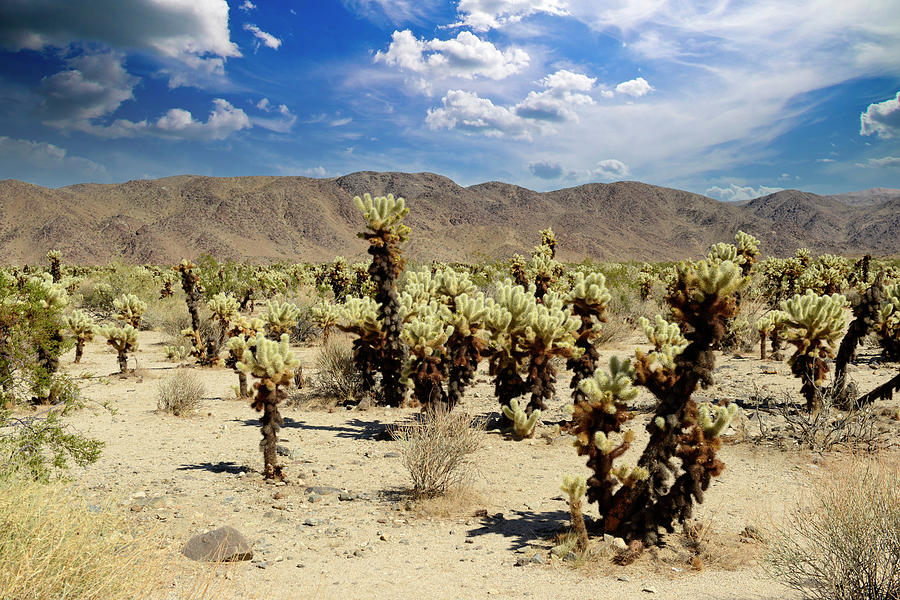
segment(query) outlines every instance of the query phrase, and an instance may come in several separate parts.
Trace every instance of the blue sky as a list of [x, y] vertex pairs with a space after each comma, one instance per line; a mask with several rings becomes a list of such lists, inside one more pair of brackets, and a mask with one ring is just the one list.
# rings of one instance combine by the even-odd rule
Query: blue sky
[[592, 182], [639, 180], [735, 201], [788, 187], [826, 194], [876, 187], [900, 187], [900, 0], [405, 0], [4, 0], [0, 5], [0, 176], [54, 187], [86, 181], [113, 182], [188, 173], [218, 176], [269, 175], [335, 176], [358, 170], [432, 171], [467, 185], [495, 179], [543, 191]]

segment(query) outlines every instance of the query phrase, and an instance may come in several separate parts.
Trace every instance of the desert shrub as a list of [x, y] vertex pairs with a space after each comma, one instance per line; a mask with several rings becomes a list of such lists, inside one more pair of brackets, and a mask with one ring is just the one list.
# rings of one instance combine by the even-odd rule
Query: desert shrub
[[480, 422], [473, 423], [471, 417], [460, 410], [450, 411], [437, 409], [423, 414], [421, 420], [401, 426], [394, 435], [400, 446], [400, 452], [403, 464], [410, 474], [413, 484], [413, 494], [422, 497], [432, 497], [443, 494], [452, 488], [464, 486], [475, 474], [475, 464], [471, 456], [482, 446], [484, 424]]
[[205, 394], [205, 389], [199, 377], [193, 372], [182, 370], [159, 382], [157, 389], [157, 403], [158, 411], [172, 414], [176, 416], [189, 416], [197, 411]]
[[321, 350], [316, 360], [318, 374], [313, 380], [313, 391], [320, 396], [331, 397], [347, 402], [357, 402], [363, 397], [365, 390], [363, 383], [363, 377], [354, 360], [352, 347], [345, 340], [331, 338]]
[[312, 311], [312, 306], [306, 305], [300, 305], [296, 324], [290, 332], [290, 338], [292, 343], [307, 343], [322, 336], [322, 328], [317, 324]]
[[769, 573], [810, 600], [895, 600], [900, 597], [900, 462], [882, 457], [879, 459], [850, 461], [813, 482], [811, 504], [795, 509], [784, 524], [777, 527], [767, 536], [768, 551], [765, 563]]

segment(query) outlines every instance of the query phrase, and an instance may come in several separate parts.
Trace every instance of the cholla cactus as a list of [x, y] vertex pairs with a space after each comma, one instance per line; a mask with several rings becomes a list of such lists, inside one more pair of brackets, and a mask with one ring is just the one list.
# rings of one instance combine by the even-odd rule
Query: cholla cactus
[[175, 293], [172, 287], [178, 280], [178, 276], [175, 272], [169, 271], [160, 271], [157, 275], [157, 277], [162, 284], [159, 294], [159, 298], [163, 299], [171, 296]]
[[[495, 394], [501, 406], [509, 406], [511, 400], [520, 396], [527, 390], [524, 379], [519, 375], [529, 354], [524, 347], [527, 328], [537, 309], [537, 303], [531, 287], [528, 291], [508, 280], [497, 286], [495, 303], [485, 317], [485, 327], [491, 333], [492, 351], [489, 361], [489, 374], [494, 377]], [[511, 422], [503, 415], [500, 422], [503, 427], [511, 426]]]
[[340, 310], [337, 305], [326, 303], [320, 303], [311, 307], [310, 313], [314, 323], [322, 328], [323, 332], [323, 344], [327, 344], [330, 336], [330, 331], [338, 322]]
[[884, 286], [885, 299], [881, 304], [878, 311], [878, 318], [876, 330], [884, 357], [890, 360], [900, 360], [900, 284]]
[[74, 362], [80, 364], [83, 354], [84, 344], [93, 340], [96, 327], [96, 323], [91, 315], [81, 310], [75, 309], [72, 314], [64, 319], [65, 324], [75, 338], [76, 342], [76, 350]]
[[708, 403], [703, 403], [698, 410], [698, 423], [706, 437], [718, 437], [728, 426], [733, 418], [739, 410], [736, 404], [730, 404], [726, 406], [713, 406]]
[[409, 346], [410, 358], [404, 368], [404, 379], [411, 381], [416, 399], [428, 410], [447, 410], [447, 398], [443, 386], [443, 381], [447, 374], [448, 369], [446, 344], [455, 329], [452, 325], [446, 325], [444, 321], [449, 312], [444, 306], [433, 302], [427, 310], [422, 311], [413, 319], [404, 325], [401, 335], [402, 340]]
[[601, 332], [602, 323], [607, 322], [606, 309], [611, 299], [604, 274], [597, 272], [586, 274], [582, 272], [575, 272], [568, 292], [565, 297], [565, 302], [571, 312], [580, 322], [575, 345], [581, 354], [567, 359], [566, 367], [573, 372], [570, 386], [573, 390], [573, 401], [577, 402], [583, 399], [579, 383], [592, 375], [597, 368], [599, 356], [594, 343]]
[[266, 302], [266, 311], [262, 316], [263, 320], [267, 323], [267, 332], [269, 339], [278, 340], [282, 335], [290, 332], [297, 325], [297, 319], [300, 314], [300, 310], [295, 304], [286, 302], [280, 303], [277, 301], [271, 300]]
[[511, 424], [511, 430], [518, 439], [531, 438], [534, 434], [535, 428], [540, 419], [541, 410], [534, 410], [529, 414], [521, 408], [517, 399], [513, 398], [508, 405], [504, 405], [500, 408]]
[[294, 370], [301, 364], [289, 347], [289, 338], [287, 334], [283, 334], [278, 342], [267, 339], [259, 333], [250, 346], [243, 349], [241, 360], [236, 363], [236, 367], [241, 371], [254, 377], [257, 381], [254, 385], [256, 393], [252, 406], [255, 410], [264, 412], [260, 420], [263, 439], [260, 445], [263, 452], [265, 479], [284, 480], [282, 468], [277, 462], [277, 433], [284, 422], [278, 410], [278, 404], [287, 396], [282, 387], [290, 384], [294, 377]]
[[510, 273], [515, 284], [527, 288], [529, 284], [527, 272], [527, 264], [523, 256], [516, 253], [513, 256], [510, 262]]
[[378, 312], [383, 338], [380, 348], [380, 364], [382, 376], [382, 389], [385, 403], [398, 407], [404, 399], [404, 389], [401, 383], [402, 372], [406, 352], [401, 340], [402, 317], [397, 296], [396, 280], [403, 268], [404, 263], [400, 251], [400, 244], [408, 240], [409, 228], [401, 222], [408, 213], [404, 198], [395, 198], [391, 195], [373, 198], [367, 193], [363, 199], [357, 196], [354, 201], [363, 214], [370, 231], [359, 234], [371, 244], [367, 252], [373, 257], [368, 271], [376, 287], [375, 299], [378, 304]]
[[113, 301], [117, 319], [126, 323], [139, 330], [142, 317], [147, 308], [147, 304], [141, 300], [134, 294], [126, 294]]
[[771, 311], [756, 321], [756, 327], [760, 337], [760, 360], [766, 360], [766, 342], [767, 338], [771, 340], [772, 352], [772, 358], [776, 360], [781, 360], [780, 351], [780, 332], [787, 317], [786, 313], [782, 311]]
[[[38, 301], [34, 304], [26, 303], [31, 307], [39, 308], [39, 314], [30, 313], [30, 308], [23, 317], [30, 321], [41, 321], [47, 337], [36, 344], [37, 362], [44, 371], [44, 376], [39, 378], [34, 387], [35, 396], [31, 401], [41, 404], [53, 403], [55, 395], [55, 387], [51, 381], [59, 366], [59, 357], [65, 350], [65, 340], [62, 330], [64, 326], [62, 314], [70, 301], [63, 285], [53, 283], [51, 274], [45, 273], [39, 276], [29, 278], [22, 283], [29, 295]], [[3, 354], [0, 350], [0, 362], [3, 362]]]
[[582, 552], [587, 548], [588, 540], [588, 536], [583, 516], [582, 505], [582, 499], [586, 492], [586, 481], [584, 477], [578, 476], [565, 475], [560, 489], [568, 494], [572, 527], [577, 539], [576, 550]]
[[465, 291], [454, 298], [452, 311], [446, 320], [455, 328], [446, 345], [449, 365], [448, 376], [448, 408], [452, 409], [462, 398], [466, 387], [473, 381], [479, 361], [486, 355], [489, 341], [485, 325], [485, 321], [494, 306], [494, 301], [480, 292], [471, 295]]
[[821, 256], [806, 269], [800, 279], [799, 285], [802, 290], [811, 290], [817, 293], [829, 295], [839, 293], [849, 285], [847, 278], [850, 272], [851, 265], [845, 258], [826, 254]]
[[200, 321], [199, 302], [201, 298], [201, 289], [195, 265], [186, 259], [172, 269], [180, 274], [182, 287], [185, 294], [186, 302], [191, 319], [191, 328], [181, 331], [191, 342], [193, 355], [203, 363], [206, 353], [206, 345], [200, 334]]
[[57, 250], [52, 250], [52, 249], [47, 252], [46, 257], [50, 265], [50, 272], [53, 283], [60, 283], [62, 278], [61, 269], [61, 253]]
[[225, 346], [229, 353], [225, 361], [225, 365], [233, 370], [238, 376], [238, 397], [242, 399], [250, 397], [247, 384], [247, 373], [237, 367], [238, 363], [242, 361], [245, 353], [252, 349], [256, 339], [255, 335], [249, 338], [242, 334], [237, 334], [227, 340]]
[[735, 245], [726, 243], [718, 243], [711, 246], [706, 259], [711, 263], [719, 263], [727, 260], [739, 265], [743, 265], [746, 261], [744, 257], [740, 255], [738, 249]]
[[[589, 456], [588, 465], [595, 474], [587, 480], [589, 501], [598, 503], [604, 532], [635, 542], [654, 544], [659, 541], [659, 528], [674, 531], [674, 523], [691, 518], [693, 502], [700, 502], [713, 477], [720, 474], [724, 466], [715, 456], [721, 442], [705, 421], [691, 395], [699, 386], [711, 384], [714, 365], [713, 347], [725, 333], [725, 323], [738, 314], [734, 294], [749, 282], [739, 266], [730, 260], [678, 265], [677, 277], [667, 297], [673, 316], [688, 343], [674, 358], [672, 368], [666, 368], [658, 359], [637, 352], [633, 369], [629, 361], [611, 361], [609, 375], [598, 370], [593, 377], [580, 383], [587, 399], [576, 404], [570, 429], [575, 434], [578, 453]], [[656, 412], [647, 427], [650, 439], [636, 466], [614, 466], [612, 462], [626, 451], [634, 439], [633, 431], [622, 432], [622, 426], [633, 417], [626, 404], [637, 395], [632, 382], [648, 389], [659, 400]], [[618, 444], [610, 436], [615, 433], [623, 434]]]
[[659, 315], [655, 315], [655, 323], [651, 324], [648, 318], [640, 317], [638, 321], [648, 340], [654, 346], [654, 350], [646, 355], [651, 364], [655, 362], [659, 364], [661, 368], [670, 372], [674, 372], [676, 359], [688, 345], [688, 341], [682, 334], [677, 324], [668, 322]]
[[793, 374], [803, 382], [801, 392], [807, 402], [807, 409], [811, 412], [817, 412], [819, 408], [823, 382], [828, 369], [825, 359], [834, 356], [836, 340], [840, 337], [847, 322], [844, 311], [848, 304], [844, 295], [837, 294], [820, 296], [809, 290], [803, 295], [796, 295], [791, 299], [782, 302], [781, 307], [786, 314], [784, 325], [785, 330], [784, 334], [785, 340], [797, 348], [794, 354], [788, 361]]
[[131, 325], [126, 325], [123, 327], [119, 327], [112, 325], [108, 325], [103, 327], [98, 328], [97, 333], [103, 337], [107, 338], [107, 344], [111, 346], [117, 351], [117, 355], [120, 373], [124, 374], [128, 372], [127, 361], [129, 352], [135, 352], [138, 348], [137, 329]]
[[362, 391], [368, 393], [374, 391], [375, 381], [375, 373], [380, 365], [381, 351], [383, 341], [382, 326], [378, 314], [379, 307], [376, 301], [368, 297], [350, 297], [339, 307], [336, 325], [338, 329], [358, 336], [353, 342], [353, 351], [354, 361], [360, 373]]
[[739, 230], [735, 237], [735, 244], [738, 251], [738, 255], [745, 260], [741, 263], [743, 275], [749, 276], [760, 254], [759, 247], [759, 240], [752, 235]]
[[552, 398], [555, 391], [556, 371], [552, 361], [555, 357], [574, 358], [581, 352], [575, 344], [580, 321], [564, 306], [561, 297], [549, 290], [532, 312], [522, 340], [522, 346], [528, 353], [528, 360], [526, 386], [531, 392], [531, 398], [527, 408], [528, 412], [547, 409], [545, 400]]

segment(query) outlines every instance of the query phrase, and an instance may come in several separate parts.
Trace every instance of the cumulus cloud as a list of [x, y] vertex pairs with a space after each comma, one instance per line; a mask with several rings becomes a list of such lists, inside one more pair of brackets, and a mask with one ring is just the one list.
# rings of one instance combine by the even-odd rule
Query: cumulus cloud
[[457, 129], [467, 133], [478, 133], [491, 137], [507, 135], [514, 137], [531, 137], [532, 129], [526, 121], [507, 108], [495, 105], [490, 99], [480, 98], [477, 94], [459, 90], [449, 90], [442, 100], [442, 107], [429, 109], [426, 118], [427, 125], [432, 129]]
[[535, 162], [528, 165], [528, 168], [531, 173], [538, 178], [551, 180], [560, 178], [563, 174], [563, 169], [560, 164], [548, 161], [544, 161], [540, 162]]
[[3, 160], [3, 165], [14, 175], [17, 165], [43, 169], [58, 169], [62, 168], [73, 169], [79, 173], [91, 176], [105, 173], [105, 167], [85, 158], [70, 155], [66, 149], [47, 143], [21, 139], [16, 139], [0, 135], [0, 156]]
[[857, 166], [867, 168], [889, 168], [900, 167], [900, 157], [887, 156], [880, 158], [870, 158], [862, 163], [857, 163]]
[[589, 105], [594, 103], [593, 99], [584, 92], [590, 91], [596, 82], [595, 78], [565, 70], [560, 70], [540, 80], [541, 85], [547, 89], [543, 91], [532, 91], [514, 108], [517, 115], [524, 118], [558, 122], [579, 120], [574, 107]]
[[0, 2], [0, 46], [16, 51], [23, 49], [40, 50], [49, 46], [64, 47], [76, 42], [90, 41], [102, 43], [114, 48], [148, 50], [164, 57], [182, 60], [189, 58], [201, 59], [213, 56], [227, 58], [241, 55], [236, 45], [231, 42], [228, 24], [228, 3], [224, 0], [85, 0], [81, 2], [66, 0], [27, 1]]
[[256, 108], [272, 115], [270, 116], [261, 117], [257, 116], [251, 119], [253, 125], [261, 127], [265, 129], [279, 133], [286, 133], [290, 131], [297, 120], [296, 115], [292, 114], [286, 104], [273, 105], [268, 98], [263, 97], [256, 105]]
[[451, 26], [456, 27], [466, 26], [476, 31], [485, 31], [498, 28], [509, 23], [515, 23], [526, 17], [539, 13], [561, 16], [569, 14], [567, 8], [568, 0], [460, 0], [456, 9], [461, 20]]
[[620, 83], [616, 86], [615, 91], [635, 98], [643, 96], [654, 90], [654, 89], [643, 77], [638, 77], [638, 78]]
[[262, 30], [258, 26], [248, 23], [243, 26], [244, 30], [252, 33], [256, 39], [256, 48], [262, 45], [275, 50], [278, 50], [282, 44], [282, 40]]
[[425, 88], [434, 80], [454, 77], [468, 79], [483, 77], [496, 80], [503, 79], [524, 69], [529, 63], [530, 57], [523, 49], [513, 48], [502, 51], [488, 41], [482, 40], [469, 31], [460, 32], [456, 37], [447, 40], [433, 39], [429, 41], [417, 39], [410, 30], [394, 31], [391, 43], [387, 51], [378, 51], [373, 60], [407, 71], [423, 75], [422, 84]]
[[243, 11], [248, 12], [257, 8], [255, 4], [249, 0], [244, 0], [242, 4], [238, 8]]
[[616, 159], [607, 159], [598, 162], [592, 171], [591, 175], [604, 180], [620, 180], [628, 175], [630, 171], [626, 164]]
[[136, 122], [124, 119], [118, 119], [108, 126], [91, 126], [87, 131], [97, 136], [112, 138], [151, 136], [173, 139], [206, 141], [224, 139], [236, 132], [252, 126], [250, 118], [244, 111], [231, 105], [227, 100], [217, 98], [213, 100], [213, 108], [205, 122], [195, 119], [190, 111], [180, 108], [169, 109], [165, 114], [154, 121], [144, 120]]
[[327, 174], [327, 170], [322, 166], [320, 165], [315, 167], [304, 169], [303, 173], [308, 176], [313, 177], [320, 178], [324, 178]]
[[900, 91], [895, 98], [889, 99], [879, 103], [870, 104], [860, 118], [861, 122], [860, 135], [877, 135], [883, 138], [900, 137]]
[[707, 196], [728, 202], [748, 200], [772, 194], [783, 190], [783, 188], [763, 186], [755, 188], [748, 186], [741, 186], [733, 183], [726, 187], [715, 186], [708, 188], [705, 192]]
[[122, 63], [125, 57], [113, 51], [96, 54], [87, 54], [67, 59], [68, 69], [43, 78], [35, 91], [40, 99], [37, 109], [44, 123], [58, 129], [88, 129], [91, 120], [114, 112], [123, 102], [133, 99], [133, 90], [139, 79], [128, 74]]

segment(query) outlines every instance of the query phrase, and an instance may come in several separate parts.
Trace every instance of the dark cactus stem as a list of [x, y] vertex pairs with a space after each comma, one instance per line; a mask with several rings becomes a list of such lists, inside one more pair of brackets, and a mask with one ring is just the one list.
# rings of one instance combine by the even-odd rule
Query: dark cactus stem
[[377, 369], [381, 355], [380, 346], [382, 340], [379, 336], [367, 335], [359, 337], [353, 341], [352, 345], [354, 362], [357, 366], [361, 377], [361, 386], [362, 392], [370, 394], [374, 393], [376, 381], [374, 375]]
[[782, 346], [779, 334], [778, 327], [776, 326], [769, 335], [771, 349], [771, 353], [770, 355], [773, 360], [779, 361], [783, 360]]
[[414, 394], [416, 398], [427, 412], [433, 412], [437, 410], [447, 411], [449, 407], [446, 394], [441, 383], [445, 376], [444, 368], [439, 357], [431, 356], [422, 359], [414, 375]]
[[125, 374], [128, 370], [127, 365], [127, 352], [124, 348], [118, 349], [117, 347], [117, 358], [120, 371], [121, 374]]
[[545, 349], [539, 349], [530, 357], [528, 373], [525, 385], [532, 395], [525, 410], [527, 414], [531, 414], [534, 410], [547, 410], [546, 400], [551, 399], [555, 391], [555, 371], [550, 358]]
[[760, 359], [765, 362], [766, 359], [766, 334], [760, 334]]
[[78, 364], [82, 361], [84, 346], [85, 341], [79, 337], [76, 341], [76, 349], [74, 363]]
[[250, 303], [253, 295], [253, 290], [246, 290], [239, 304], [239, 311], [245, 311]]
[[805, 354], [798, 357], [791, 366], [791, 373], [803, 382], [800, 393], [806, 400], [806, 411], [812, 414], [818, 413], [821, 407], [822, 389], [817, 382], [822, 381], [828, 370], [824, 355], [815, 358]]
[[448, 407], [451, 411], [462, 398], [466, 389], [474, 379], [477, 367], [485, 348], [484, 344], [477, 338], [473, 336], [462, 336], [455, 332], [447, 342], [449, 361], [447, 397]]
[[[573, 372], [570, 387], [573, 391], [572, 398], [574, 403], [583, 402], [586, 398], [579, 388], [581, 381], [592, 376], [599, 364], [599, 354], [593, 344], [594, 332], [594, 312], [576, 302], [572, 307], [572, 313], [581, 320], [575, 345], [583, 351], [580, 357], [567, 359], [566, 368]], [[598, 315], [598, 320], [605, 320], [602, 315]]]
[[386, 231], [365, 234], [370, 243], [368, 252], [372, 257], [369, 271], [376, 288], [375, 299], [379, 306], [377, 313], [382, 325], [384, 341], [380, 360], [384, 401], [387, 405], [396, 407], [402, 404], [404, 397], [404, 387], [401, 383], [402, 368], [406, 358], [406, 349], [400, 337], [402, 325], [396, 286], [396, 279], [402, 271], [404, 262], [397, 247], [396, 236]]
[[[522, 396], [526, 391], [526, 384], [518, 372], [516, 360], [502, 353], [497, 353], [491, 360], [489, 372], [494, 378], [495, 395], [501, 406], [509, 406], [512, 399]], [[512, 421], [500, 410], [500, 422], [501, 428], [512, 427]]]
[[60, 259], [55, 257], [49, 257], [50, 265], [50, 271], [52, 278], [53, 283], [59, 283], [62, 277], [61, 274]]
[[277, 463], [277, 434], [283, 424], [283, 420], [278, 409], [278, 404], [286, 397], [286, 393], [278, 387], [274, 390], [270, 390], [267, 386], [256, 383], [256, 396], [252, 405], [255, 410], [264, 412], [260, 420], [261, 426], [262, 440], [260, 445], [263, 452], [264, 464], [264, 475], [265, 479], [283, 480], [282, 466]]
[[[843, 337], [836, 356], [834, 382], [834, 396], [845, 410], [852, 408], [855, 393], [848, 393], [846, 377], [847, 366], [855, 357], [856, 349], [866, 335], [875, 329], [878, 324], [880, 306], [887, 299], [883, 286], [884, 272], [880, 272], [872, 284], [853, 306], [854, 320], [850, 323], [847, 333]], [[868, 281], [867, 273], [864, 280]]]

